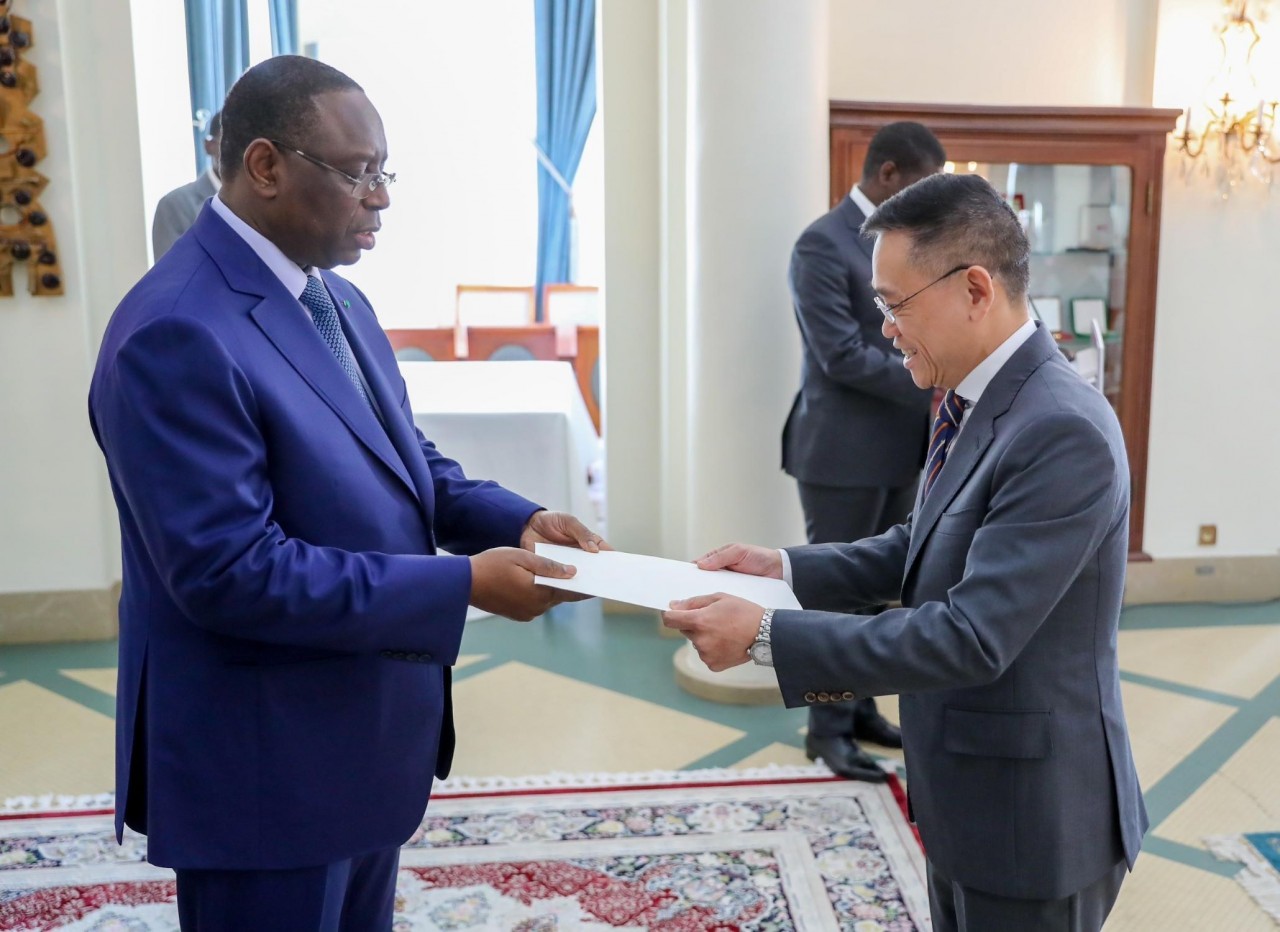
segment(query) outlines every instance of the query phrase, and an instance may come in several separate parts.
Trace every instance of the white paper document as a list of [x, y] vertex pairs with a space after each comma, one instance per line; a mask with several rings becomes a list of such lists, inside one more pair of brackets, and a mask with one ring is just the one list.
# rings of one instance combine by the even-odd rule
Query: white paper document
[[662, 611], [668, 609], [670, 601], [719, 592], [735, 595], [769, 608], [798, 610], [801, 606], [785, 581], [722, 570], [714, 571], [701, 570], [693, 563], [615, 551], [591, 553], [570, 547], [539, 543], [534, 547], [537, 554], [577, 568], [576, 576], [568, 579], [535, 578], [540, 584]]

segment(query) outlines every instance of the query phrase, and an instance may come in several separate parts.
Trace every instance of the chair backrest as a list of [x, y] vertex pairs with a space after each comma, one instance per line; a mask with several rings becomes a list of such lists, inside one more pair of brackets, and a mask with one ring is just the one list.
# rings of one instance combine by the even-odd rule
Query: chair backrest
[[553, 361], [557, 359], [555, 329], [548, 325], [529, 325], [517, 327], [470, 327], [466, 330], [469, 360], [511, 361], [516, 360], [544, 360]]
[[600, 406], [600, 373], [599, 328], [595, 326], [577, 326], [577, 353], [574, 359], [574, 367], [578, 384], [597, 433], [601, 432], [602, 421]]
[[458, 284], [456, 288], [455, 309], [455, 325], [460, 328], [475, 327], [514, 327], [535, 323], [535, 290], [533, 286], [514, 286], [468, 285]]
[[567, 284], [545, 284], [543, 288], [543, 315], [545, 320], [555, 326], [599, 326], [599, 287]]
[[428, 329], [393, 329], [385, 331], [398, 360], [405, 361], [451, 361], [457, 358], [455, 347], [456, 337], [454, 328], [432, 328]]

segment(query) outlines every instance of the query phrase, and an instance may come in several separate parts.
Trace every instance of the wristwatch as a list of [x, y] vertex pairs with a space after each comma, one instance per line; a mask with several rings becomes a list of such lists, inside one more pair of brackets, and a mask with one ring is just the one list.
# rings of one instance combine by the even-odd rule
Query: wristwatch
[[758, 665], [773, 667], [773, 659], [771, 641], [771, 624], [775, 609], [768, 608], [764, 610], [756, 638], [748, 649], [748, 654], [751, 660]]

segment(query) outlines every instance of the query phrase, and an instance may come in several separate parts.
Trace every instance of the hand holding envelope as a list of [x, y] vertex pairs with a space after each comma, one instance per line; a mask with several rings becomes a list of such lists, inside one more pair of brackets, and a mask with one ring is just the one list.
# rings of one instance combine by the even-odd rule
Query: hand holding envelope
[[776, 550], [737, 544], [719, 548], [690, 563], [616, 551], [592, 553], [546, 544], [537, 544], [535, 553], [577, 568], [572, 578], [537, 578], [542, 585], [611, 599], [662, 611], [664, 624], [685, 634], [709, 668], [717, 672], [747, 661], [747, 649], [755, 638], [765, 606], [777, 609], [800, 609], [797, 599], [781, 577], [781, 558]]

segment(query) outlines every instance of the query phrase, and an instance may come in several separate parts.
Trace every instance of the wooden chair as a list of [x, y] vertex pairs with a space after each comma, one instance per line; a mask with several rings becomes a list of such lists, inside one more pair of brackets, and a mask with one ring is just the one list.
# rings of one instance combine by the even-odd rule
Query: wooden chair
[[557, 359], [555, 329], [548, 325], [530, 325], [515, 327], [467, 327], [466, 332], [469, 360], [513, 361], [520, 360], [544, 360], [553, 361]]
[[595, 326], [578, 326], [576, 330], [577, 336], [577, 351], [573, 363], [579, 387], [597, 433], [601, 433], [602, 423], [600, 404], [601, 393], [600, 388], [601, 379], [599, 341], [599, 328]]
[[557, 283], [543, 285], [542, 309], [545, 321], [556, 327], [599, 326], [599, 287]]
[[460, 284], [456, 286], [455, 309], [455, 325], [461, 329], [469, 327], [511, 327], [533, 324], [535, 320], [535, 290], [533, 286], [468, 285]]
[[385, 331], [398, 360], [403, 361], [451, 361], [457, 359], [455, 328], [430, 328], [428, 329], [393, 329]]

